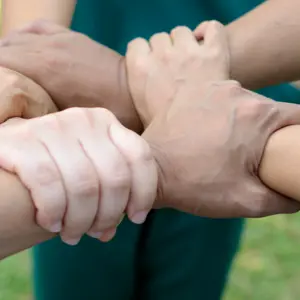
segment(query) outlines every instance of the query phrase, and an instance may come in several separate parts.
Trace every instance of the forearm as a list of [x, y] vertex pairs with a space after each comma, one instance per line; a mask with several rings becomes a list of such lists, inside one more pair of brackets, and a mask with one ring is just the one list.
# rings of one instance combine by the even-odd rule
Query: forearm
[[0, 260], [5, 257], [30, 247], [47, 239], [51, 238], [51, 234], [46, 232], [36, 225], [35, 218], [35, 210], [29, 194], [27, 190], [16, 177], [0, 169], [0, 246]]
[[54, 22], [61, 25], [65, 26], [69, 26], [72, 19], [73, 14], [76, 3], [76, 0], [25, 0], [2, 0], [2, 36], [19, 27], [31, 21], [38, 19], [46, 19]]
[[254, 89], [283, 82], [288, 82], [296, 80], [300, 78], [300, 17], [299, 19], [300, 4], [300, 0], [269, 0], [262, 4], [252, 11], [227, 26], [230, 42], [232, 64], [231, 77], [239, 81], [247, 88]]
[[[0, 170], [0, 246], [0, 259], [37, 244], [52, 237], [52, 235], [46, 232], [36, 225], [35, 218], [35, 210], [29, 194], [27, 190], [20, 182], [17, 177], [2, 170]], [[271, 136], [265, 150], [260, 169], [260, 177], [265, 184], [277, 191], [292, 198], [300, 201], [300, 191], [299, 187], [300, 169], [300, 139], [295, 139], [296, 136], [300, 136], [300, 126], [290, 126], [276, 132]]]
[[300, 0], [268, 0], [247, 14], [238, 19], [227, 26], [227, 30], [229, 38], [231, 54], [231, 78], [240, 82], [245, 87], [249, 89], [258, 89], [266, 86], [278, 84], [284, 82], [290, 82], [300, 79], [300, 17], [299, 19], [300, 4]]
[[296, 200], [300, 201], [300, 190], [299, 186], [300, 176], [300, 125], [295, 125], [286, 127], [278, 131], [271, 136], [265, 149], [260, 168], [260, 178], [266, 185], [280, 193]]

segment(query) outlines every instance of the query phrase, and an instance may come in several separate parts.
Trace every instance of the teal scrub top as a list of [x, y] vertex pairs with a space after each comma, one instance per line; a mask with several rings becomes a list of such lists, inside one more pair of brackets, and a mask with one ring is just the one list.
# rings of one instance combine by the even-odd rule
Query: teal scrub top
[[[70, 247], [62, 244], [58, 238], [35, 247], [34, 252], [34, 262], [35, 294], [37, 300], [80, 300], [84, 299], [91, 300], [180, 300], [217, 300], [221, 297], [233, 257], [237, 251], [243, 226], [243, 219], [217, 220], [196, 217], [172, 210], [160, 210], [151, 213], [145, 224], [137, 227], [126, 220], [121, 224], [116, 238], [108, 244], [103, 244], [86, 236], [77, 247]], [[73, 22], [72, 28], [83, 33], [123, 54], [129, 41], [138, 36], [149, 38], [152, 34], [163, 31], [169, 31], [177, 25], [184, 25], [194, 28], [203, 20], [216, 19], [225, 24], [245, 13], [261, 2], [257, 0], [155, 0], [149, 1], [137, 0], [78, 0]], [[264, 89], [260, 92], [273, 99], [290, 102], [299, 102], [299, 91], [289, 85], [285, 85]]]

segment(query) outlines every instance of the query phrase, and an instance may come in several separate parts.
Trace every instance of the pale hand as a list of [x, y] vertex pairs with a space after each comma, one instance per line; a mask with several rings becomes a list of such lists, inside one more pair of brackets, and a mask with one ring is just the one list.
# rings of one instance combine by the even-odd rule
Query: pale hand
[[149, 147], [141, 137], [121, 125], [112, 113], [104, 109], [85, 109], [76, 108], [38, 118], [27, 120], [17, 118], [9, 120], [0, 127], [0, 167], [17, 175], [30, 192], [37, 211], [37, 223], [44, 228], [52, 232], [60, 232], [63, 240], [69, 244], [77, 244], [83, 234], [87, 233], [93, 237], [106, 241], [111, 239], [115, 234], [117, 226], [125, 211], [132, 221], [139, 224], [145, 221], [147, 214], [150, 210], [156, 197], [157, 187], [157, 169]]

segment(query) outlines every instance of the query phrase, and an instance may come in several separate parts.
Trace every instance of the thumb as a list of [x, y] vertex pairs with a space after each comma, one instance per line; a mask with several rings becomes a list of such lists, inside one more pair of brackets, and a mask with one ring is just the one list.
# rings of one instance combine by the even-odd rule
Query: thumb
[[31, 118], [40, 116], [57, 111], [57, 109], [50, 97], [43, 88], [30, 79], [17, 72], [4, 68], [0, 67], [0, 79], [1, 77], [0, 86], [0, 124], [11, 118], [16, 117]]
[[151, 209], [156, 197], [158, 176], [155, 162], [149, 146], [143, 138], [139, 136], [134, 132], [127, 129], [118, 123], [116, 124], [112, 124], [110, 128], [110, 137], [112, 141], [126, 159], [131, 171], [131, 194], [127, 209], [127, 214], [130, 220], [138, 224], [142, 223]]

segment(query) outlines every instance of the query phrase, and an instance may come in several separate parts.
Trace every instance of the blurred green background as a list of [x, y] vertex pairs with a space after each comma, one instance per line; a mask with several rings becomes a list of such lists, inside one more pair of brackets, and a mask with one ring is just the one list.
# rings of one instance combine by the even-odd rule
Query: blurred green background
[[[292, 216], [279, 216], [266, 218], [258, 220], [251, 220], [248, 224], [242, 247], [233, 269], [225, 296], [225, 300], [295, 300], [300, 299], [300, 218], [297, 214]], [[30, 269], [30, 261], [28, 251], [7, 259], [0, 263], [0, 300], [28, 300], [32, 299], [31, 294]]]
[[[279, 216], [256, 220], [249, 220], [240, 252], [235, 262], [233, 270], [230, 277], [224, 300], [293, 300], [300, 299], [300, 218], [297, 214], [292, 216]], [[30, 257], [29, 252], [24, 252], [15, 256], [0, 262], [0, 300], [28, 300], [32, 299], [31, 289], [30, 262]], [[1, 0], [0, 2], [0, 12], [1, 10]]]

